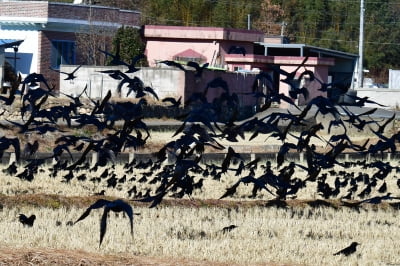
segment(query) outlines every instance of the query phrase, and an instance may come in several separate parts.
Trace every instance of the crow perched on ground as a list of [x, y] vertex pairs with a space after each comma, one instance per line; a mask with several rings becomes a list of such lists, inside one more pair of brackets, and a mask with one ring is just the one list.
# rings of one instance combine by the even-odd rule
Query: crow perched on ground
[[339, 255], [344, 254], [342, 255], [348, 256], [354, 253], [356, 250], [357, 245], [360, 245], [360, 243], [356, 242], [352, 242], [349, 246], [333, 254], [334, 255]]
[[222, 232], [225, 233], [229, 232], [238, 227], [239, 226], [233, 225], [229, 225], [231, 226], [227, 226], [222, 229]]
[[32, 227], [34, 222], [36, 218], [36, 216], [34, 215], [29, 216], [31, 217], [27, 217], [27, 216], [23, 214], [19, 214], [19, 221], [25, 226]]

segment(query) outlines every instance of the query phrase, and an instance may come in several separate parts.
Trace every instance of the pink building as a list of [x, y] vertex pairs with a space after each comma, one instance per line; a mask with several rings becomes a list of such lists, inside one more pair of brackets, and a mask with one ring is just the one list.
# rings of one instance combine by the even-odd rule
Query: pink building
[[[331, 82], [337, 80], [349, 80], [349, 88], [351, 83], [355, 66], [357, 55], [301, 44], [293, 44], [283, 43], [285, 39], [280, 36], [266, 38], [262, 32], [252, 30], [232, 29], [213, 27], [186, 27], [178, 26], [146, 25], [144, 32], [146, 43], [146, 53], [149, 65], [153, 67], [157, 66], [164, 67], [157, 63], [163, 60], [173, 60], [181, 62], [194, 61], [201, 63], [209, 62], [209, 69], [222, 69], [228, 72], [232, 72], [249, 74], [264, 71], [271, 73], [274, 80], [274, 86], [279, 89], [279, 93], [289, 94], [289, 85], [281, 81], [285, 76], [271, 70], [273, 65], [283, 71], [290, 72], [295, 70], [301, 65], [305, 58], [309, 59], [299, 68], [296, 75], [299, 76], [305, 69], [313, 71], [317, 79], [322, 82]], [[320, 82], [314, 81], [307, 84], [310, 95], [308, 100], [320, 95], [337, 97], [340, 93], [335, 91], [328, 94], [319, 90]], [[227, 75], [227, 82], [233, 85], [232, 91], [247, 91], [247, 88], [234, 88], [238, 86], [234, 81], [230, 82]], [[299, 97], [298, 104], [304, 104], [308, 101]], [[185, 89], [187, 96], [190, 89], [197, 90], [189, 87]], [[253, 99], [246, 99], [242, 102], [250, 103]], [[254, 80], [255, 74], [247, 77]], [[298, 82], [307, 82], [306, 79]]]
[[[264, 35], [262, 32], [236, 29], [231, 29], [212, 27], [193, 27], [146, 25], [144, 34], [147, 42], [146, 47], [146, 52], [150, 66], [155, 66], [159, 60], [166, 60], [189, 59], [197, 61], [201, 63], [208, 62], [211, 66], [218, 67], [225, 67], [225, 57], [228, 56], [229, 49], [234, 46], [238, 46], [243, 47], [247, 54], [253, 54], [254, 43], [263, 41]], [[187, 57], [182, 57], [182, 53]]]

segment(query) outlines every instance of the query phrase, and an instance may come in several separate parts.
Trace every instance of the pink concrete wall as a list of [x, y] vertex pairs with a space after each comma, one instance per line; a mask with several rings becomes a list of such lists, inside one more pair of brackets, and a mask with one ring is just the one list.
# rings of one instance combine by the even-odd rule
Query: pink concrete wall
[[[309, 82], [310, 83], [304, 85], [308, 90], [309, 96], [306, 100], [302, 95], [298, 97], [297, 104], [300, 105], [304, 105], [308, 103], [312, 99], [318, 96], [322, 96], [326, 97], [328, 93], [320, 91], [321, 85], [318, 81], [314, 80]], [[314, 66], [307, 65], [306, 67], [302, 67], [296, 72], [296, 77], [299, 77], [301, 73], [307, 70], [313, 71], [316, 78], [317, 78], [322, 82], [327, 82], [328, 76], [328, 66], [324, 65]], [[290, 85], [286, 83], [281, 81], [279, 84], [279, 91], [285, 95], [289, 96]], [[281, 69], [287, 72], [291, 72], [296, 70], [297, 66], [293, 65], [287, 66], [281, 66]], [[286, 108], [290, 105], [283, 101], [280, 106], [282, 108]], [[284, 75], [280, 75], [280, 80], [284, 79], [287, 77]]]
[[[200, 80], [194, 77], [194, 72], [190, 71], [186, 72], [186, 81], [185, 100], [187, 100], [193, 93], [198, 92], [204, 92], [205, 88], [206, 88], [208, 83], [218, 77], [222, 78], [223, 80], [227, 82], [229, 88], [230, 94], [235, 93], [239, 96], [240, 106], [256, 105], [256, 98], [250, 95], [245, 95], [245, 93], [250, 93], [252, 90], [252, 86], [255, 79], [256, 74], [251, 74], [233, 73], [221, 71], [217, 71], [205, 70]], [[209, 88], [206, 95], [209, 102], [215, 98], [220, 96], [224, 91], [222, 88]]]
[[156, 66], [156, 62], [162, 60], [173, 60], [173, 56], [188, 49], [192, 49], [197, 52], [201, 54], [205, 57], [206, 62], [211, 62], [214, 53], [218, 53], [219, 49], [219, 44], [217, 43], [201, 41], [196, 42], [186, 41], [160, 40], [148, 40], [146, 46], [146, 54], [150, 67]]
[[247, 54], [253, 54], [253, 42], [262, 41], [264, 35], [262, 32], [237, 29], [231, 29], [211, 27], [193, 27], [146, 25], [144, 33], [146, 40], [146, 53], [150, 66], [155, 66], [156, 61], [163, 60], [172, 60], [174, 55], [186, 50], [191, 49], [203, 55], [206, 59], [205, 61], [213, 65], [225, 65], [225, 56], [232, 45], [245, 47]]
[[145, 28], [145, 34], [144, 32], [146, 38], [170, 38], [175, 39], [212, 40], [225, 40], [251, 42], [262, 42], [264, 37], [264, 33], [257, 31], [251, 30], [235, 29], [216, 27], [194, 27], [176, 26], [154, 25], [146, 25]]
[[[310, 99], [314, 98], [318, 96], [322, 96], [327, 97], [327, 93], [325, 92], [320, 91], [321, 85], [317, 80], [313, 80], [315, 81], [310, 82], [307, 86], [310, 95]], [[325, 83], [328, 82], [328, 73], [329, 67], [324, 65], [322, 66], [316, 66], [314, 69], [314, 73], [315, 77], [319, 79], [320, 81]], [[309, 99], [307, 102], [308, 103]]]

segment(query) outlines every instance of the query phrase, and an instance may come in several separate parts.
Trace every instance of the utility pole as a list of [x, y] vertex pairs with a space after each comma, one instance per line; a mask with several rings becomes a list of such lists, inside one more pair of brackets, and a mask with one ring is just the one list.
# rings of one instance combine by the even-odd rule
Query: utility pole
[[251, 28], [251, 16], [249, 13], [247, 16], [247, 27], [249, 31]]
[[358, 88], [362, 88], [363, 86], [363, 55], [364, 35], [364, 10], [365, 12], [364, 4], [364, 0], [359, 0], [361, 1], [360, 6], [360, 20], [359, 39], [359, 50], [358, 69], [358, 73], [356, 90]]
[[287, 24], [284, 20], [281, 24], [281, 34], [280, 34], [282, 38], [284, 36], [286, 25], [287, 27]]

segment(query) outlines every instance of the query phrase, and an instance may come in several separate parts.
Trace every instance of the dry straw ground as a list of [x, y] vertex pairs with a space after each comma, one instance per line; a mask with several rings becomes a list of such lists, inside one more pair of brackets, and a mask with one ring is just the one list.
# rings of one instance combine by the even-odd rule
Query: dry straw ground
[[[315, 194], [315, 188], [310, 187], [301, 191], [297, 199], [287, 201], [288, 206], [275, 205], [271, 195], [262, 192], [256, 199], [249, 199], [251, 186], [240, 186], [235, 196], [226, 200], [216, 200], [238, 179], [232, 174], [225, 175], [219, 182], [205, 179], [203, 191], [195, 191], [192, 199], [168, 199], [157, 208], [149, 209], [147, 205], [132, 200], [127, 193], [132, 183], [119, 184], [115, 189], [106, 187], [105, 182], [95, 183], [88, 181], [91, 177], [98, 177], [104, 168], [94, 172], [87, 172], [87, 181], [79, 181], [75, 178], [68, 183], [62, 181], [66, 171], [62, 171], [55, 177], [49, 177], [49, 171], [45, 168], [31, 183], [3, 173], [0, 179], [1, 209], [0, 229], [2, 237], [0, 241], [0, 263], [8, 265], [163, 265], [283, 265], [387, 265], [400, 263], [398, 240], [400, 236], [398, 217], [399, 206], [390, 202], [374, 205], [363, 204], [358, 208], [342, 207], [339, 200], [321, 201], [321, 197]], [[85, 220], [73, 226], [67, 226], [67, 221], [75, 221], [89, 205], [100, 197], [92, 195], [102, 189], [106, 190], [106, 199], [122, 198], [129, 201], [139, 215], [135, 216], [133, 237], [129, 234], [127, 217], [111, 214], [104, 242], [99, 249], [99, 222], [102, 212], [97, 209]], [[350, 256], [333, 256], [334, 253], [354, 241], [362, 243], [356, 253]], [[18, 213], [35, 214], [38, 218], [32, 228], [24, 227], [17, 220]], [[153, 134], [149, 145], [159, 146], [166, 139], [171, 139], [171, 133]], [[389, 191], [398, 196], [396, 172], [386, 178]], [[233, 224], [239, 226], [230, 232], [223, 233], [222, 228]], [[250, 143], [256, 147], [266, 142], [264, 137]], [[119, 178], [123, 173], [122, 165], [117, 165], [114, 170]], [[155, 187], [135, 183], [141, 191]], [[369, 171], [355, 168], [351, 171]], [[140, 177], [143, 170], [134, 174]], [[268, 144], [274, 144], [270, 138]]]

